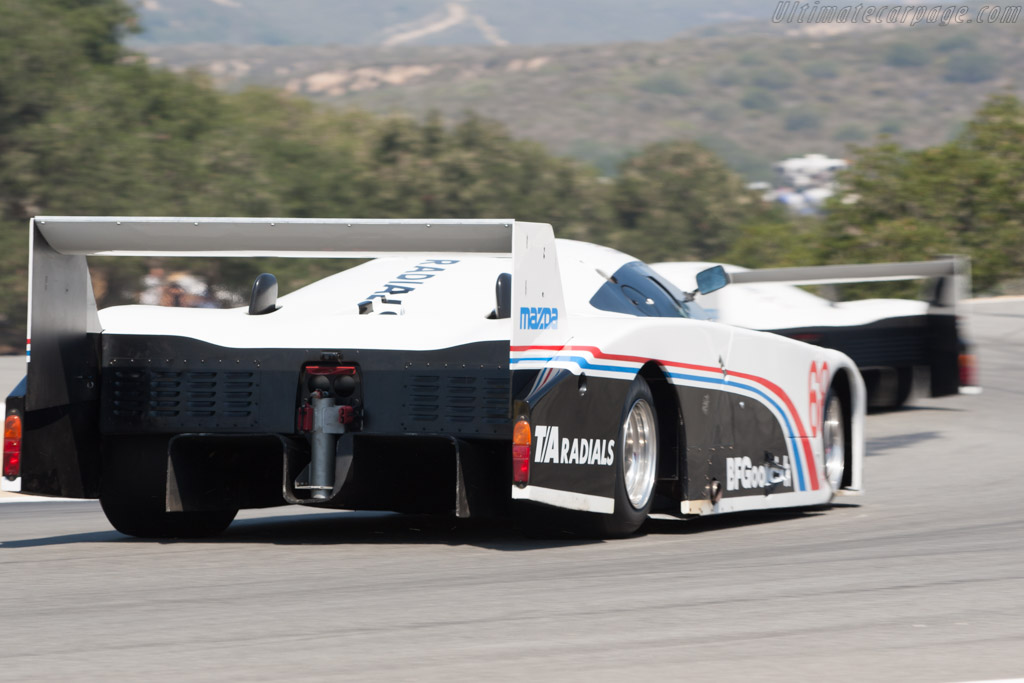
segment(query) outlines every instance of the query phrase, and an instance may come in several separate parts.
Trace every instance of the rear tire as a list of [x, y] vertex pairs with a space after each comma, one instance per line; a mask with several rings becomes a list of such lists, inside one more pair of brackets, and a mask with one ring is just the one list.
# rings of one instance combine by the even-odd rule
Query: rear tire
[[868, 409], [874, 412], [883, 412], [897, 410], [905, 406], [910, 398], [914, 387], [914, 369], [911, 365], [898, 367], [874, 369], [861, 371], [867, 391]]
[[912, 391], [914, 383], [914, 367], [902, 367], [897, 369], [897, 390], [895, 399], [894, 408], [897, 409], [904, 407], [907, 403]]
[[211, 537], [220, 534], [230, 525], [237, 513], [238, 509], [206, 511], [167, 512], [153, 505], [150, 501], [134, 500], [113, 501], [108, 497], [101, 497], [100, 502], [107, 519], [116, 530], [124, 534], [141, 538], [175, 538], [190, 539]]
[[646, 520], [652, 506], [657, 478], [658, 448], [658, 420], [652, 393], [646, 381], [638, 376], [631, 385], [624, 402], [616, 446], [616, 460], [615, 505], [613, 515], [600, 515], [597, 525], [600, 535], [607, 537], [619, 537], [635, 533]]

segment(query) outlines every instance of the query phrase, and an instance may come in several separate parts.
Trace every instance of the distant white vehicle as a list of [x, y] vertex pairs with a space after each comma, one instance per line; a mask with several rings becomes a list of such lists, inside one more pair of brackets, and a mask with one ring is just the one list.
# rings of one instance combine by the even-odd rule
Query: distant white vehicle
[[[869, 408], [895, 408], [904, 405], [915, 386], [932, 397], [978, 391], [974, 377], [974, 356], [962, 335], [956, 313], [957, 302], [969, 289], [969, 266], [965, 259], [955, 258], [942, 261], [750, 270], [736, 265], [724, 265], [733, 285], [701, 298], [702, 305], [715, 320], [737, 326], [776, 333], [805, 342], [842, 351], [856, 363], [865, 381]], [[909, 279], [932, 278], [933, 284], [927, 300], [886, 299], [834, 302], [794, 286]], [[652, 268], [686, 292], [695, 289], [696, 274], [714, 264], [699, 262], [653, 263]]]
[[838, 158], [831, 158], [821, 154], [808, 154], [804, 156], [787, 159], [775, 164], [774, 169], [778, 177], [779, 184], [794, 187], [798, 189], [827, 185], [834, 181], [836, 173], [846, 169], [849, 165], [846, 160]]

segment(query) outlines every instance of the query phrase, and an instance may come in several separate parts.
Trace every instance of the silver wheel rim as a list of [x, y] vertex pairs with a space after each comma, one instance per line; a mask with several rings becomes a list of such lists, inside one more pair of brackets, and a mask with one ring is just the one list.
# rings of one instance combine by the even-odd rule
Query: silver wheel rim
[[631, 505], [636, 509], [643, 509], [649, 501], [653, 492], [656, 468], [657, 446], [653, 410], [646, 400], [638, 399], [631, 408], [624, 423], [623, 455], [624, 459], [623, 466], [626, 493]]
[[845, 439], [841, 405], [838, 397], [832, 396], [827, 404], [823, 422], [824, 462], [826, 479], [833, 490], [837, 490], [841, 487], [845, 466]]

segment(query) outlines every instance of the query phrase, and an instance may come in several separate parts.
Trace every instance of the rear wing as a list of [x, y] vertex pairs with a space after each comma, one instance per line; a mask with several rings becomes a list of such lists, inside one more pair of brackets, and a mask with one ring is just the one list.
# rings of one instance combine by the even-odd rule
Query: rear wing
[[174, 256], [221, 257], [369, 258], [388, 255], [418, 255], [426, 253], [472, 253], [486, 255], [508, 255], [512, 253], [512, 236], [516, 229], [535, 224], [518, 223], [511, 219], [467, 220], [440, 219], [436, 220], [345, 219], [140, 217], [38, 217], [32, 220], [34, 227], [52, 249], [66, 255]]
[[556, 342], [560, 311], [565, 311], [552, 226], [506, 219], [467, 220], [447, 219], [432, 220], [169, 217], [91, 217], [43, 216], [32, 219], [27, 351], [29, 362], [26, 410], [60, 407], [90, 397], [86, 387], [96, 375], [95, 358], [100, 325], [86, 261], [88, 255], [187, 257], [231, 257], [366, 258], [401, 255], [468, 254], [487, 256], [510, 256], [511, 289], [512, 345]]
[[930, 261], [797, 267], [762, 269], [729, 273], [730, 282], [738, 284], [771, 282], [798, 285], [825, 285], [922, 279], [933, 279], [933, 284], [926, 295], [932, 313], [952, 313], [958, 301], [970, 296], [970, 260], [965, 256], [952, 256], [947, 258]]

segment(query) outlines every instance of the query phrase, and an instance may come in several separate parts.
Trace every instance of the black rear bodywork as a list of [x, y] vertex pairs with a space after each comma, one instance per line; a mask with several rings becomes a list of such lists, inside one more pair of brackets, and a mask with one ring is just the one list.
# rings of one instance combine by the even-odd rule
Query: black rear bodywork
[[344, 349], [238, 349], [222, 347], [182, 337], [152, 337], [128, 335], [103, 335], [101, 432], [106, 436], [124, 434], [197, 432], [218, 434], [258, 432], [289, 434], [295, 432], [300, 372], [305, 365], [326, 362], [350, 364], [361, 369], [364, 407], [360, 434], [450, 434], [473, 438], [511, 438], [509, 419], [509, 393], [508, 342], [483, 342], [427, 351]]
[[954, 394], [960, 389], [960, 358], [964, 345], [959, 334], [956, 315], [934, 314], [890, 318], [859, 326], [833, 327], [806, 327], [772, 330], [778, 334], [820, 346], [835, 349], [848, 355], [861, 371], [867, 388], [869, 405], [877, 407], [900, 405], [905, 401], [915, 380], [924, 385], [920, 388], [934, 398]]
[[[483, 342], [430, 351], [346, 349], [238, 349], [221, 347], [182, 336], [89, 335], [90, 345], [64, 375], [41, 371], [28, 377], [32, 395], [41, 383], [62, 383], [70, 395], [90, 384], [77, 401], [61, 406], [25, 410], [25, 381], [9, 400], [8, 409], [21, 412], [25, 421], [22, 491], [29, 493], [75, 497], [99, 497], [109, 492], [140, 491], [151, 497], [165, 496], [168, 511], [268, 506], [292, 503], [368, 509], [479, 512], [494, 505], [510, 487], [508, 444], [511, 439], [509, 349], [508, 341]], [[357, 416], [337, 445], [354, 457], [329, 501], [314, 501], [294, 486], [310, 463], [310, 447], [297, 421], [304, 367], [326, 363], [357, 367], [361, 385], [353, 406]], [[83, 384], [83, 368], [96, 368]]]

